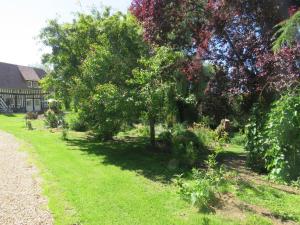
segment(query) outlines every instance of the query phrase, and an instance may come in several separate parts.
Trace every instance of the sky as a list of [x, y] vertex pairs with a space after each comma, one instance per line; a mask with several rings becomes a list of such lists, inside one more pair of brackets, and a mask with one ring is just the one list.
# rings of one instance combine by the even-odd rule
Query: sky
[[61, 21], [71, 21], [73, 17], [73, 13], [79, 11], [88, 11], [91, 7], [95, 6], [98, 8], [105, 6], [111, 6], [113, 10], [118, 10], [126, 12], [130, 4], [131, 0], [0, 0], [0, 62], [4, 62], [21, 65], [39, 65], [41, 62], [41, 56], [46, 50], [38, 40], [37, 37], [41, 29], [46, 26], [47, 20], [57, 18]]

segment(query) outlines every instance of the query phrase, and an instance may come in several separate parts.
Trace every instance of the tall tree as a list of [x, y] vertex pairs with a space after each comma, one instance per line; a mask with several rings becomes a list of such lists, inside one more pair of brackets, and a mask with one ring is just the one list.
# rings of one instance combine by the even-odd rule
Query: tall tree
[[[208, 60], [219, 67], [230, 80], [229, 91], [233, 93], [250, 93], [254, 100], [259, 96], [264, 88], [264, 80], [268, 80], [267, 76], [275, 73], [261, 73], [259, 58], [262, 55], [268, 56], [271, 52], [271, 45], [274, 32], [274, 26], [288, 17], [291, 9], [299, 7], [300, 1], [296, 0], [280, 1], [282, 0], [267, 0], [263, 1], [251, 0], [196, 0], [192, 1], [188, 0], [179, 1], [159, 0], [134, 0], [132, 3], [131, 11], [138, 19], [144, 27], [146, 40], [154, 44], [165, 45], [169, 45], [177, 49], [183, 50], [190, 62], [183, 65], [186, 76], [195, 80], [202, 75], [199, 71], [199, 66], [201, 67], [201, 60]], [[184, 26], [186, 35], [181, 35]], [[276, 68], [268, 68], [273, 70]], [[264, 79], [260, 78], [264, 75]]]
[[133, 77], [132, 70], [138, 66], [139, 59], [148, 52], [147, 47], [143, 40], [141, 29], [133, 16], [120, 13], [116, 13], [111, 15], [107, 9], [103, 14], [95, 11], [91, 14], [78, 14], [72, 23], [66, 23], [60, 24], [56, 21], [50, 21], [49, 25], [42, 31], [41, 37], [45, 45], [51, 48], [52, 52], [44, 56], [44, 61], [52, 66], [53, 70], [49, 75], [44, 82], [45, 86], [53, 90], [59, 99], [71, 101], [78, 110], [81, 116], [89, 125], [89, 127], [104, 139], [110, 139], [115, 133], [119, 131], [120, 127], [131, 118], [135, 111], [135, 107], [132, 103], [131, 91], [128, 82]]

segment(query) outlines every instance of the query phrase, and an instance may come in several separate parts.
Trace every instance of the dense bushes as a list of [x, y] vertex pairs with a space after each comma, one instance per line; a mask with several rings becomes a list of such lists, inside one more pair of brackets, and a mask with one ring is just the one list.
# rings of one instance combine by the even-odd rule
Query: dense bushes
[[249, 124], [246, 127], [246, 139], [247, 139], [245, 148], [248, 153], [248, 157], [247, 162], [250, 167], [254, 170], [258, 172], [266, 172], [265, 158], [266, 147], [264, 142], [265, 136], [264, 129], [267, 117], [267, 113], [265, 109], [263, 109], [257, 105], [257, 106], [254, 107], [252, 111], [252, 115], [249, 120]]
[[248, 161], [251, 166], [257, 169], [263, 170], [264, 169], [270, 172], [270, 177], [276, 179], [282, 179], [288, 181], [297, 179], [300, 175], [300, 99], [299, 88], [297, 91], [291, 92], [285, 95], [274, 104], [269, 114], [267, 114], [261, 110], [255, 110], [250, 123], [247, 127], [247, 143], [246, 148], [249, 152], [249, 159]]
[[75, 113], [77, 114], [71, 114], [68, 119], [69, 128], [72, 130], [80, 132], [86, 131], [87, 129], [87, 124], [84, 120], [84, 119], [79, 116], [79, 114]]
[[266, 129], [266, 142], [268, 149], [265, 156], [267, 165], [267, 169], [271, 172], [271, 177], [278, 177], [283, 178], [288, 180], [292, 180], [297, 179], [300, 175], [300, 88], [299, 90], [288, 94], [284, 96], [278, 101], [275, 104], [273, 108], [270, 113], [267, 124]]
[[209, 153], [209, 149], [213, 149], [216, 150], [216, 143], [218, 142], [216, 133], [212, 130], [206, 127], [202, 124], [194, 124], [194, 126], [189, 128], [186, 127], [182, 124], [175, 124], [171, 129], [160, 133], [158, 137], [158, 143], [164, 146], [164, 149], [168, 149], [174, 158], [182, 165], [193, 166], [198, 165], [206, 159]]
[[205, 154], [205, 148], [204, 144], [200, 142], [197, 136], [192, 131], [186, 130], [178, 130], [180, 131], [176, 131], [173, 133], [172, 144], [172, 152], [175, 158], [179, 160], [181, 164], [189, 165], [191, 166], [196, 164], [197, 160], [198, 162], [200, 158], [200, 156]]

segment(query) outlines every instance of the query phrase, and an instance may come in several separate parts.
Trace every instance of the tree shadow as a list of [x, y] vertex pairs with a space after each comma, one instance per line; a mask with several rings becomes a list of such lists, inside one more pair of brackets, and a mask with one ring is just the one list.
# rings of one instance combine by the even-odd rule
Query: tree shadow
[[8, 117], [16, 117], [16, 115], [12, 113], [0, 113], [0, 114], [5, 116]]
[[69, 139], [67, 142], [69, 146], [78, 148], [85, 153], [99, 156], [102, 164], [107, 165], [114, 165], [119, 167], [124, 170], [134, 171], [143, 176], [154, 181], [158, 181], [162, 183], [169, 183], [175, 175], [186, 172], [188, 168], [182, 168], [170, 166], [170, 162], [172, 162], [171, 155], [167, 153], [158, 152], [152, 149], [149, 145], [149, 140], [145, 138], [129, 138], [122, 140], [117, 140], [106, 142], [101, 142], [97, 140], [89, 138], [79, 138], [77, 139]]

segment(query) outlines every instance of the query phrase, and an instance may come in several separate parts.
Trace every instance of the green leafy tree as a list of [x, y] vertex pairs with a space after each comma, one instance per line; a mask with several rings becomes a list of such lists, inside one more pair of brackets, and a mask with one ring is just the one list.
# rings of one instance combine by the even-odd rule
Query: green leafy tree
[[[132, 93], [128, 80], [133, 79], [132, 70], [138, 66], [139, 60], [147, 51], [147, 45], [144, 43], [141, 29], [133, 16], [129, 15], [125, 15], [119, 12], [111, 15], [107, 9], [103, 14], [95, 11], [91, 14], [78, 14], [72, 23], [66, 23], [60, 24], [56, 21], [50, 21], [49, 25], [42, 32], [41, 37], [46, 46], [51, 47], [52, 52], [44, 56], [44, 61], [49, 64], [53, 69], [47, 78], [43, 82], [46, 89], [54, 91], [56, 97], [65, 101], [73, 103], [75, 109], [79, 111], [80, 118], [84, 120], [97, 135], [104, 139], [110, 139], [120, 128], [122, 124], [129, 122], [137, 110], [131, 105]], [[125, 106], [131, 106], [130, 110]]]
[[150, 138], [152, 146], [155, 146], [155, 124], [160, 121], [162, 121], [173, 108], [173, 104], [179, 90], [176, 84], [176, 82], [182, 75], [179, 69], [179, 62], [183, 57], [182, 53], [173, 51], [172, 49], [165, 47], [155, 48], [152, 55], [148, 57], [143, 57], [140, 61], [140, 67], [133, 70], [134, 77], [131, 81], [131, 84], [135, 85], [137, 96], [142, 107], [142, 111], [144, 112], [149, 123], [150, 131]]

